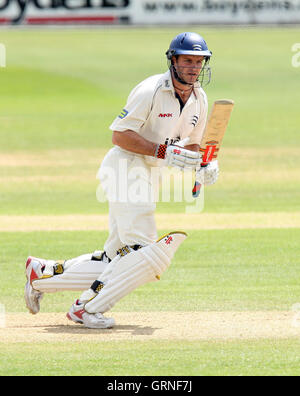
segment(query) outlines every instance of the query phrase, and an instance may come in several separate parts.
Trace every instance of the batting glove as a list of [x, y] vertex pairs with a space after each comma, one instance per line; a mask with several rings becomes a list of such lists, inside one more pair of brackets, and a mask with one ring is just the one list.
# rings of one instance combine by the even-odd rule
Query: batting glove
[[196, 169], [197, 165], [201, 164], [201, 156], [199, 152], [195, 152], [176, 145], [169, 145], [171, 146], [163, 145], [158, 145], [156, 150], [155, 157], [167, 160], [167, 165], [180, 168], [181, 170], [186, 169]]
[[199, 184], [204, 185], [212, 185], [216, 183], [218, 179], [219, 175], [219, 169], [218, 160], [209, 163], [208, 165], [204, 167], [198, 166], [196, 170], [196, 180]]

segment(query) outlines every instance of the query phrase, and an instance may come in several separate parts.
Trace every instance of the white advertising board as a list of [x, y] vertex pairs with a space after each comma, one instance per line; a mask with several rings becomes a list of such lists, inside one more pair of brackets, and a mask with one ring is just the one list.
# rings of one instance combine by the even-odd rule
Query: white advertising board
[[132, 23], [143, 24], [147, 24], [151, 23], [158, 24], [162, 23], [167, 24], [244, 24], [269, 23], [300, 23], [300, 0], [187, 0], [183, 1], [179, 0], [133, 0], [135, 11], [132, 17]]
[[145, 25], [166, 24], [247, 24], [272, 23], [300, 23], [300, 0], [175, 0], [0, 0], [0, 24], [87, 24], [121, 24], [128, 23]]

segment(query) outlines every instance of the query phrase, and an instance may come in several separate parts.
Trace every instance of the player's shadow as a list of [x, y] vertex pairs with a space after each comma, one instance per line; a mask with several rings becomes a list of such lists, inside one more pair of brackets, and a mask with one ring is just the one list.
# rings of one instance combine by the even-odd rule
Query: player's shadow
[[68, 335], [66, 334], [73, 335], [77, 334], [86, 335], [104, 334], [113, 335], [123, 335], [128, 334], [128, 336], [149, 336], [153, 335], [156, 330], [159, 330], [159, 328], [149, 327], [151, 326], [129, 325], [117, 325], [111, 329], [90, 329], [86, 328], [81, 325], [75, 325], [49, 325], [43, 326], [47, 333], [55, 334]]

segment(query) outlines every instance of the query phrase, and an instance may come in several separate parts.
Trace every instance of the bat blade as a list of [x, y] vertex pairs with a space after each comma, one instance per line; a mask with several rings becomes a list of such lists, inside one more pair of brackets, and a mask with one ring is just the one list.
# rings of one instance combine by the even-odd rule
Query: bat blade
[[[234, 105], [234, 100], [223, 99], [215, 101], [211, 110], [205, 130], [202, 139], [200, 146], [200, 151], [203, 155], [202, 158], [202, 162], [201, 166], [204, 167], [208, 165], [212, 161], [216, 160], [218, 156], [221, 144], [227, 128]], [[196, 181], [193, 190], [193, 197], [195, 198], [199, 196], [201, 189], [200, 183]]]

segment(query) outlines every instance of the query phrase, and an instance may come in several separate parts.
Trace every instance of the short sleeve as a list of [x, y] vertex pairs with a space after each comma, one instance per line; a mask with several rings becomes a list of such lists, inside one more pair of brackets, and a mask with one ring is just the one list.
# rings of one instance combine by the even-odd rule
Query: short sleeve
[[110, 127], [111, 131], [118, 131], [122, 132], [128, 130], [132, 130], [139, 133], [141, 128], [144, 124], [150, 114], [152, 102], [153, 94], [153, 90], [149, 88], [142, 83], [135, 87], [129, 96], [125, 107], [120, 114], [114, 121]]

